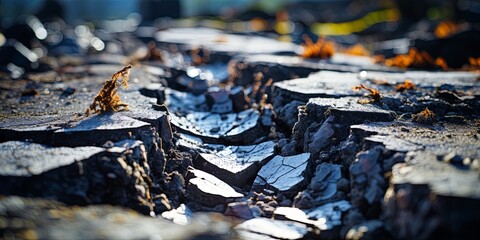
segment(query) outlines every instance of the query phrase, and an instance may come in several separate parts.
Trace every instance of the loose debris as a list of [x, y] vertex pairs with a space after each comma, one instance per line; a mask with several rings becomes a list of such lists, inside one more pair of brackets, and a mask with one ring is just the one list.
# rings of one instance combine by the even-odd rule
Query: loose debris
[[303, 49], [303, 53], [300, 55], [304, 58], [317, 58], [324, 59], [329, 58], [333, 56], [335, 52], [335, 42], [326, 40], [322, 37], [318, 38], [317, 42], [314, 43], [310, 37], [306, 36], [302, 39], [306, 42], [302, 44]]
[[457, 23], [452, 21], [442, 21], [436, 27], [434, 32], [436, 37], [441, 38], [445, 38], [450, 36], [456, 33], [460, 30], [460, 24]]
[[468, 59], [470, 66], [467, 66], [467, 70], [476, 70], [480, 69], [480, 57], [477, 58], [471, 57]]
[[430, 54], [425, 51], [420, 51], [415, 48], [411, 48], [407, 54], [402, 54], [385, 60], [385, 65], [390, 67], [409, 68], [434, 68], [438, 67], [438, 66], [430, 55]]
[[432, 123], [436, 122], [437, 118], [435, 113], [427, 108], [424, 109], [424, 110], [416, 114], [413, 114], [412, 117], [412, 121], [425, 124], [434, 124]]
[[398, 84], [395, 88], [398, 92], [402, 92], [406, 90], [412, 90], [416, 88], [416, 86], [411, 80], [407, 79], [402, 83]]
[[[59, 63], [60, 72], [40, 77], [26, 69], [26, 79], [16, 83], [21, 90], [27, 80], [32, 82], [30, 96], [19, 91], [0, 91], [4, 104], [0, 109], [0, 134], [1, 150], [0, 194], [55, 198], [67, 204], [113, 204], [135, 209], [144, 214], [186, 225], [173, 231], [170, 225], [150, 225], [145, 221], [112, 211], [107, 220], [88, 219], [96, 226], [83, 225], [96, 231], [85, 232], [70, 215], [79, 212], [87, 214], [93, 208], [66, 207], [58, 209], [69, 216], [54, 214], [61, 219], [37, 217], [39, 212], [28, 200], [40, 204], [40, 200], [0, 199], [0, 210], [5, 204], [7, 211], [0, 211], [0, 223], [7, 223], [6, 231], [0, 225], [0, 238], [17, 234], [19, 220], [28, 223], [61, 223], [62, 227], [36, 228], [38, 238], [60, 238], [66, 235], [93, 238], [127, 236], [151, 237], [140, 233], [165, 229], [154, 236], [183, 239], [184, 231], [209, 227], [229, 233], [226, 238], [248, 238], [365, 239], [414, 238], [464, 237], [458, 234], [474, 233], [478, 209], [479, 134], [478, 129], [479, 104], [478, 71], [406, 71], [372, 63], [371, 58], [338, 54], [327, 60], [307, 59], [293, 55], [299, 46], [292, 43], [284, 44], [272, 39], [231, 34], [209, 29], [169, 29], [156, 36], [165, 58], [162, 63], [144, 57], [130, 77], [136, 84], [121, 96], [129, 101], [129, 111], [96, 114], [78, 121], [69, 121], [73, 114], [85, 111], [86, 103], [96, 96], [93, 112], [102, 112], [102, 93], [113, 106], [109, 111], [124, 110], [117, 93], [128, 74], [110, 82], [111, 88], [97, 93], [88, 91], [122, 67], [106, 64], [135, 55], [148, 55], [148, 46], [141, 41], [132, 42], [135, 47], [125, 54], [126, 44], [116, 52], [118, 59], [107, 55], [86, 57], [90, 64], [79, 64], [73, 75], [70, 64]], [[449, 65], [459, 68], [468, 63], [468, 56], [456, 60], [442, 50], [436, 51], [416, 41], [420, 60], [439, 70]], [[375, 43], [370, 45], [375, 53], [388, 55], [408, 48], [408, 44], [399, 49]], [[440, 124], [433, 126], [413, 122], [409, 117], [414, 113], [420, 118], [430, 119], [434, 112]], [[245, 223], [233, 230], [221, 214]], [[122, 220], [121, 216], [139, 221], [127, 221], [129, 228], [121, 224], [110, 228], [111, 221]], [[374, 104], [359, 104], [359, 90], [367, 92], [365, 102], [381, 101]], [[194, 218], [202, 215], [201, 211], [216, 211], [220, 214], [204, 216], [196, 226]], [[231, 59], [235, 68], [229, 83], [226, 65]], [[11, 90], [10, 81], [1, 79], [0, 89]], [[310, 41], [314, 49], [327, 51], [325, 38], [321, 47]], [[43, 235], [42, 229], [60, 231], [60, 235]], [[209, 216], [219, 216], [220, 225], [213, 226]], [[99, 78], [85, 78], [84, 69], [88, 70]], [[420, 49], [430, 53], [434, 62], [422, 55]], [[199, 44], [204, 54], [210, 52], [209, 58], [202, 59]], [[479, 66], [478, 59], [472, 58], [469, 64]], [[98, 231], [95, 227], [104, 225], [109, 229]], [[7, 149], [10, 145], [19, 146], [13, 152]], [[196, 135], [183, 138], [181, 132]], [[218, 232], [209, 238], [223, 238]], [[427, 106], [430, 114], [420, 114]], [[135, 39], [134, 33], [130, 33], [126, 39]], [[150, 73], [138, 75], [142, 68]], [[340, 36], [339, 42], [350, 42]], [[37, 143], [46, 144], [38, 150]], [[174, 235], [163, 235], [171, 230]]]
[[371, 93], [364, 95], [368, 98], [365, 98], [358, 100], [358, 103], [362, 104], [366, 104], [370, 103], [377, 102], [382, 98], [379, 91], [375, 89], [367, 87], [362, 84], [358, 85], [360, 86], [354, 86], [352, 90], [359, 91], [362, 89], [366, 90]]
[[354, 45], [347, 48], [342, 52], [349, 55], [362, 56], [369, 56], [372, 54], [361, 44], [358, 43]]
[[[132, 65], [128, 65], [121, 70], [116, 73], [112, 75], [111, 79], [106, 81], [104, 85], [95, 98], [93, 102], [90, 106], [86, 111], [85, 114], [88, 115], [91, 113], [96, 113], [113, 111], [128, 110], [128, 104], [121, 102], [118, 92], [118, 90], [122, 85], [126, 90], [128, 87], [128, 83], [131, 66]], [[122, 80], [119, 84], [117, 81], [121, 79]]]
[[164, 57], [162, 55], [161, 51], [156, 47], [156, 43], [154, 41], [150, 41], [147, 45], [149, 52], [148, 56], [147, 56], [146, 60], [151, 60], [163, 62], [164, 61]]

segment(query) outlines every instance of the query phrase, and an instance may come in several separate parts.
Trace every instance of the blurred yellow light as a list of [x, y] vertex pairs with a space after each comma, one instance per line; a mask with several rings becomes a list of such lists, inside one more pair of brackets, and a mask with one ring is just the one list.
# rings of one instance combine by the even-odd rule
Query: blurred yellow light
[[360, 32], [373, 25], [378, 23], [385, 22], [397, 21], [399, 18], [399, 12], [395, 9], [388, 9], [386, 10], [382, 10], [369, 13], [365, 16], [359, 19], [350, 22], [336, 23], [316, 23], [312, 25], [312, 31], [319, 35], [347, 35], [356, 32]]

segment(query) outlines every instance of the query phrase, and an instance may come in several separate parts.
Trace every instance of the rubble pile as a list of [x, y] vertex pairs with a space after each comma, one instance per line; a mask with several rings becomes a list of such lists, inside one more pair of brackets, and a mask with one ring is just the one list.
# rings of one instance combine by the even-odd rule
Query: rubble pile
[[[8, 43], [0, 46], [0, 51], [15, 55], [9, 63], [0, 62], [0, 238], [36, 238], [59, 239], [67, 238], [298, 239], [464, 239], [473, 235], [480, 220], [480, 192], [478, 188], [480, 165], [480, 73], [466, 69], [446, 72], [438, 69], [402, 69], [379, 64], [371, 57], [339, 53], [320, 59], [299, 57], [300, 44], [282, 42], [263, 35], [235, 34], [207, 28], [172, 28], [156, 31], [149, 37], [138, 37], [138, 33], [92, 32], [82, 25], [76, 31], [86, 31], [108, 47], [103, 50], [67, 43], [69, 31], [63, 29], [64, 42], [54, 43], [31, 36], [27, 42], [33, 41], [48, 49], [48, 55], [38, 59], [28, 58], [34, 47], [16, 44], [22, 39], [8, 39]], [[115, 89], [112, 95], [123, 104], [106, 111], [85, 112], [100, 91], [114, 73], [130, 65], [129, 89]], [[72, 41], [85, 36], [71, 36]]]

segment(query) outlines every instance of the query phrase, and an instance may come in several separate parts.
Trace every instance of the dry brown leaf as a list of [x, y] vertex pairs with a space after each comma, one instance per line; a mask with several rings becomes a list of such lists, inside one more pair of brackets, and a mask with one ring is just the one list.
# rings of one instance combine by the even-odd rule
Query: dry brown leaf
[[[128, 65], [121, 70], [116, 73], [112, 75], [111, 79], [107, 80], [95, 98], [93, 102], [86, 111], [86, 115], [93, 113], [107, 112], [111, 111], [128, 110], [128, 104], [121, 102], [118, 92], [118, 89], [123, 86], [126, 90], [128, 87], [128, 83], [131, 66], [132, 65]], [[121, 82], [117, 82], [120, 80], [121, 78]]]

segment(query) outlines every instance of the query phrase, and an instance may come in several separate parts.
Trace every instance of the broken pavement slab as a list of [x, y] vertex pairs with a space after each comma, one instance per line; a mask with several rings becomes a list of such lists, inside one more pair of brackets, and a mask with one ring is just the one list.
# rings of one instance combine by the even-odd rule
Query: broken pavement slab
[[327, 71], [321, 71], [311, 74], [305, 78], [300, 78], [274, 83], [272, 92], [273, 94], [273, 104], [275, 108], [279, 108], [294, 100], [307, 103], [311, 98], [316, 98], [320, 97], [325, 98], [336, 98], [350, 96], [361, 96], [360, 92], [352, 90], [352, 87], [360, 84], [361, 82], [358, 77], [358, 73], [347, 73]]
[[473, 124], [453, 124], [449, 123], [433, 126], [407, 122], [396, 121], [394, 122], [383, 122], [369, 123], [351, 126], [352, 134], [362, 138], [364, 142], [377, 143], [384, 145], [386, 149], [401, 152], [424, 150], [432, 152], [441, 157], [453, 152], [466, 158], [475, 159], [480, 159], [480, 153], [478, 150], [480, 146], [478, 127]]
[[206, 49], [212, 53], [229, 56], [236, 54], [249, 54], [270, 53], [289, 52], [293, 55], [299, 46], [292, 43], [283, 42], [273, 39], [264, 37], [256, 36], [239, 35], [235, 34], [229, 34], [223, 31], [209, 28], [171, 28], [160, 31], [155, 34], [155, 39], [161, 44], [176, 44], [187, 49], [192, 50], [200, 47]]
[[195, 112], [189, 113], [184, 116], [178, 116], [175, 114], [171, 114], [171, 124], [175, 126], [182, 131], [201, 138], [204, 142], [212, 143], [247, 144], [252, 143], [258, 139], [262, 134], [263, 130], [259, 122], [259, 114], [257, 110], [249, 109], [239, 113], [217, 114], [206, 112]]
[[28, 177], [42, 174], [53, 169], [70, 165], [78, 161], [80, 162], [88, 159], [101, 152], [105, 152], [106, 149], [98, 147], [78, 147], [74, 148], [64, 147], [53, 148], [44, 145], [25, 142], [11, 141], [0, 144], [0, 157], [1, 161], [0, 176], [24, 177]]
[[459, 169], [449, 164], [439, 161], [437, 155], [427, 151], [408, 153], [404, 163], [396, 164], [392, 170], [392, 184], [385, 195], [384, 210], [384, 218], [388, 229], [399, 233], [398, 238], [408, 238], [419, 236], [430, 238], [438, 236], [453, 236], [461, 238], [468, 238], [475, 235], [477, 231], [474, 227], [480, 220], [479, 214], [480, 198], [478, 171]]
[[241, 86], [247, 86], [255, 82], [255, 74], [262, 73], [266, 79], [271, 79], [275, 82], [290, 79], [307, 77], [310, 73], [322, 71], [349, 72], [352, 73], [358, 73], [363, 70], [386, 71], [396, 71], [396, 70], [372, 63], [372, 58], [368, 57], [364, 57], [341, 54], [336, 54], [330, 59], [306, 59], [295, 55], [291, 56], [285, 55], [261, 54], [255, 54], [257, 55], [240, 56], [231, 60], [230, 65], [232, 68], [232, 73], [230, 80]]
[[376, 122], [380, 121], [385, 122], [394, 120], [394, 114], [375, 105], [371, 104], [362, 104], [358, 103], [358, 98], [348, 97], [338, 99], [328, 98], [314, 98], [310, 99], [306, 106], [307, 110], [307, 114], [315, 114], [318, 119], [322, 119], [327, 116], [334, 116], [337, 123], [345, 123], [352, 124], [361, 123], [367, 121]]
[[90, 145], [102, 145], [107, 141], [117, 141], [130, 138], [133, 136], [138, 136], [143, 131], [149, 131], [150, 127], [150, 124], [116, 113], [105, 113], [103, 114], [93, 115], [77, 122], [68, 127], [57, 130], [53, 133], [52, 140], [53, 145], [73, 146]]
[[238, 192], [230, 186], [216, 177], [203, 171], [192, 168], [190, 168], [187, 173], [186, 179], [188, 183], [186, 187], [186, 195], [189, 202], [189, 206], [194, 210], [202, 210], [224, 212], [228, 203], [235, 201], [244, 197], [244, 195]]
[[274, 155], [276, 144], [272, 141], [265, 142], [256, 145], [242, 146], [225, 146], [222, 150], [211, 153], [200, 153], [194, 161], [194, 166], [199, 169], [207, 172], [215, 176], [229, 184], [241, 187], [250, 182], [254, 179], [259, 169]]
[[467, 170], [459, 169], [452, 165], [438, 160], [437, 155], [431, 152], [410, 152], [407, 156], [404, 163], [400, 163], [393, 166], [392, 173], [392, 178], [391, 182], [395, 185], [428, 185], [434, 195], [441, 196], [476, 199], [480, 202], [480, 190], [477, 186], [480, 181], [478, 177], [478, 171], [472, 170]]
[[478, 72], [456, 71], [416, 71], [410, 70], [403, 72], [393, 72], [371, 71], [363, 71], [359, 73], [359, 77], [363, 80], [378, 80], [385, 81], [390, 84], [394, 84], [403, 83], [407, 79], [411, 80], [413, 83], [419, 87], [428, 88], [432, 89], [446, 84], [455, 86], [461, 88], [465, 87], [468, 88], [473, 88], [477, 85], [480, 74]]
[[310, 157], [310, 153], [305, 153], [286, 157], [276, 156], [261, 168], [257, 175], [253, 183], [252, 190], [258, 189], [261, 190], [265, 188], [274, 190], [284, 194], [292, 196], [296, 194], [300, 187], [305, 184], [305, 171], [309, 162]]
[[218, 215], [208, 214], [202, 214], [194, 216], [189, 224], [185, 226], [172, 223], [167, 220], [140, 215], [136, 212], [122, 208], [107, 205], [103, 206], [70, 207], [58, 202], [49, 200], [24, 198], [13, 196], [11, 197], [0, 197], [0, 219], [4, 220], [4, 224], [0, 228], [0, 238], [8, 238], [14, 236], [26, 239], [113, 239], [195, 239], [202, 237], [217, 239], [231, 239], [233, 232], [230, 221]]
[[275, 220], [266, 218], [253, 218], [242, 223], [236, 226], [235, 230], [240, 237], [246, 239], [302, 239], [306, 235], [308, 231], [306, 225], [295, 222]]
[[[144, 96], [137, 90], [131, 89], [121, 94], [122, 101], [129, 103], [130, 110], [113, 113], [108, 113], [105, 115], [115, 115], [114, 118], [121, 118], [126, 121], [122, 126], [121, 122], [124, 121], [119, 119], [105, 122], [103, 126], [98, 126], [102, 123], [93, 123], [97, 120], [103, 120], [104, 116], [97, 117], [98, 115], [88, 117], [82, 116], [96, 94], [97, 85], [101, 86], [105, 81], [103, 77], [93, 78], [87, 81], [84, 79], [76, 79], [62, 83], [54, 83], [54, 85], [49, 85], [45, 83], [40, 84], [40, 87], [46, 89], [41, 94], [25, 98], [21, 101], [17, 102], [13, 99], [8, 99], [10, 106], [16, 109], [10, 112], [2, 107], [2, 117], [0, 121], [0, 141], [18, 140], [22, 141], [28, 139], [34, 142], [52, 145], [61, 144], [54, 136], [62, 135], [69, 124], [74, 125], [80, 125], [86, 128], [90, 127], [93, 130], [97, 130], [108, 131], [108, 127], [114, 130], [124, 129], [126, 133], [143, 127], [144, 123], [150, 123], [160, 134], [164, 142], [171, 143], [171, 130], [166, 111], [158, 111], [153, 108], [157, 101], [157, 99]], [[98, 142], [102, 139], [108, 138], [108, 134], [95, 134], [90, 137], [94, 140], [90, 141], [86, 141], [83, 145], [90, 145], [92, 141]], [[61, 89], [72, 89], [70, 95], [64, 96]], [[85, 121], [90, 123], [81, 124], [77, 122]], [[121, 139], [106, 139], [116, 141]], [[82, 90], [75, 90], [78, 88], [82, 88]], [[54, 86], [58, 84], [63, 86]], [[53, 133], [58, 130], [57, 134]]]
[[150, 189], [152, 181], [148, 175], [150, 171], [145, 152], [143, 147], [137, 149], [141, 151], [132, 151], [128, 149], [135, 149], [140, 142], [126, 143], [126, 147], [113, 147], [109, 149], [94, 147], [78, 147], [74, 148], [64, 147], [51, 147], [34, 143], [11, 141], [0, 144], [0, 162], [1, 166], [0, 177], [1, 193], [5, 195], [17, 195], [57, 199], [68, 204], [109, 204], [126, 206], [147, 214], [151, 212], [153, 206], [150, 199]]
[[299, 152], [309, 152], [316, 156], [322, 151], [329, 148], [331, 144], [337, 144], [348, 137], [350, 125], [366, 122], [389, 121], [393, 121], [395, 114], [372, 104], [362, 104], [358, 103], [358, 98], [350, 97], [337, 98], [314, 98], [310, 99], [306, 106], [299, 108], [298, 120], [292, 131], [293, 137], [291, 142], [282, 148], [282, 153], [290, 155]]

